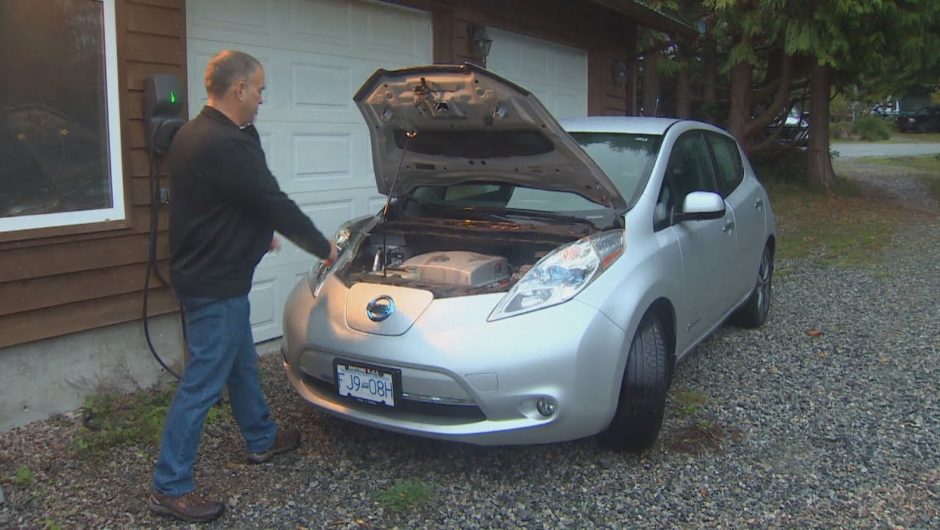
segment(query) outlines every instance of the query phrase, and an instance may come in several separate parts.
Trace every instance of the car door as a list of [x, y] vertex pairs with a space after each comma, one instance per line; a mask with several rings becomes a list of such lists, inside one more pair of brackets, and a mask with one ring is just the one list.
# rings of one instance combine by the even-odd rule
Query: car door
[[742, 299], [750, 292], [754, 285], [763, 249], [766, 230], [764, 195], [758, 182], [752, 175], [746, 175], [742, 155], [737, 143], [734, 139], [718, 133], [708, 132], [706, 136], [715, 164], [720, 192], [733, 219], [731, 230], [736, 233], [737, 253], [736, 258], [727, 262], [733, 271], [728, 277], [728, 288], [732, 294], [732, 304]]
[[729, 257], [735, 256], [736, 246], [733, 215], [729, 209], [722, 218], [707, 220], [677, 221], [675, 213], [680, 212], [686, 194], [695, 191], [718, 192], [713, 164], [702, 131], [690, 131], [679, 137], [673, 145], [656, 208], [654, 230], [671, 230], [679, 246], [682, 262], [684, 292], [682, 300], [677, 303], [677, 325], [683, 338], [677, 346], [680, 351], [716, 325], [731, 303], [727, 287], [729, 280]]

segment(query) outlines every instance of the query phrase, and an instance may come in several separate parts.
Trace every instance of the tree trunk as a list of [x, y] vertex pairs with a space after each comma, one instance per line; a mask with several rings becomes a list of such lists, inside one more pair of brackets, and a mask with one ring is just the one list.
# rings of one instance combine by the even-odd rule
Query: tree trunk
[[717, 100], [716, 88], [718, 77], [718, 60], [717, 45], [713, 39], [709, 39], [705, 44], [704, 75], [703, 99], [708, 102], [712, 103]]
[[809, 122], [809, 141], [807, 150], [808, 164], [807, 177], [810, 185], [829, 191], [834, 187], [835, 179], [829, 148], [829, 132], [830, 98], [832, 75], [832, 67], [827, 65], [815, 64], [812, 69]]
[[751, 110], [753, 75], [753, 66], [743, 62], [732, 65], [731, 74], [730, 105], [728, 119], [728, 131], [738, 140], [745, 152], [749, 153], [751, 140], [746, 135], [747, 125], [751, 118]]
[[677, 80], [676, 95], [677, 100], [676, 117], [683, 118], [687, 118], [691, 117], [692, 103], [692, 87], [691, 78], [688, 65], [684, 65], [679, 71]]
[[646, 116], [655, 116], [659, 111], [659, 99], [661, 95], [660, 84], [660, 77], [658, 67], [658, 63], [660, 52], [654, 51], [644, 55], [643, 70], [643, 114]]

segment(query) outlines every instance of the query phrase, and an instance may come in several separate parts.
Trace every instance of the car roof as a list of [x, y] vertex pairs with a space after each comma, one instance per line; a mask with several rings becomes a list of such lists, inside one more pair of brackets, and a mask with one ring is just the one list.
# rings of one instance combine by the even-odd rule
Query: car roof
[[652, 134], [663, 135], [669, 127], [684, 120], [672, 118], [640, 117], [632, 116], [591, 116], [587, 117], [574, 118], [559, 120], [562, 127], [569, 132], [598, 132], [644, 134]]

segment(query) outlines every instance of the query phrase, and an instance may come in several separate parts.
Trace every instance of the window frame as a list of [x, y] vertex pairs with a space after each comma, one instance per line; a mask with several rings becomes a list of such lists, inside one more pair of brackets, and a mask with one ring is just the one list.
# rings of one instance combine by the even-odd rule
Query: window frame
[[666, 208], [665, 219], [656, 219], [657, 208], [664, 199], [664, 192], [673, 193], [671, 178], [671, 169], [678, 154], [677, 145], [694, 137], [705, 155], [706, 168], [710, 178], [710, 185], [712, 189], [691, 191], [708, 191], [721, 194], [721, 189], [710, 143], [706, 136], [707, 131], [700, 129], [692, 129], [684, 132], [675, 139], [670, 148], [669, 156], [657, 196], [657, 202], [654, 207], [653, 228], [655, 233], [675, 224], [673, 210], [681, 206], [674, 197], [670, 198], [674, 203]]
[[119, 222], [123, 223], [127, 221], [122, 145], [121, 110], [120, 102], [117, 39], [116, 0], [93, 0], [102, 4], [103, 56], [105, 77], [104, 90], [105, 94], [104, 105], [108, 153], [108, 168], [111, 191], [112, 204], [110, 208], [6, 217], [0, 217], [0, 241], [19, 238], [9, 236], [27, 230], [31, 236], [34, 231], [64, 229], [84, 225]]
[[[718, 191], [724, 199], [730, 196], [743, 182], [745, 174], [743, 157], [737, 141], [730, 137], [725, 135], [713, 132], [709, 132], [705, 135], [711, 156], [713, 159], [714, 171]], [[734, 157], [735, 165], [734, 169], [735, 173], [733, 184], [729, 184], [724, 177], [716, 146], [720, 142], [725, 142], [732, 147], [731, 152]]]

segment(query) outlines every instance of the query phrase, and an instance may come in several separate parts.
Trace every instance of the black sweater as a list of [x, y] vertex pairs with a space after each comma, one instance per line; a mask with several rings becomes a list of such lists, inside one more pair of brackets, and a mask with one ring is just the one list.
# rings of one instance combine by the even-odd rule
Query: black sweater
[[257, 131], [253, 124], [241, 129], [219, 111], [207, 105], [198, 116], [183, 126], [175, 136], [168, 158], [171, 191], [170, 212], [170, 263], [172, 283], [179, 296], [225, 298], [247, 295], [249, 291], [255, 267], [269, 249], [274, 229], [305, 250], [322, 258], [329, 257], [330, 244], [301, 210], [280, 188], [267, 166]]

